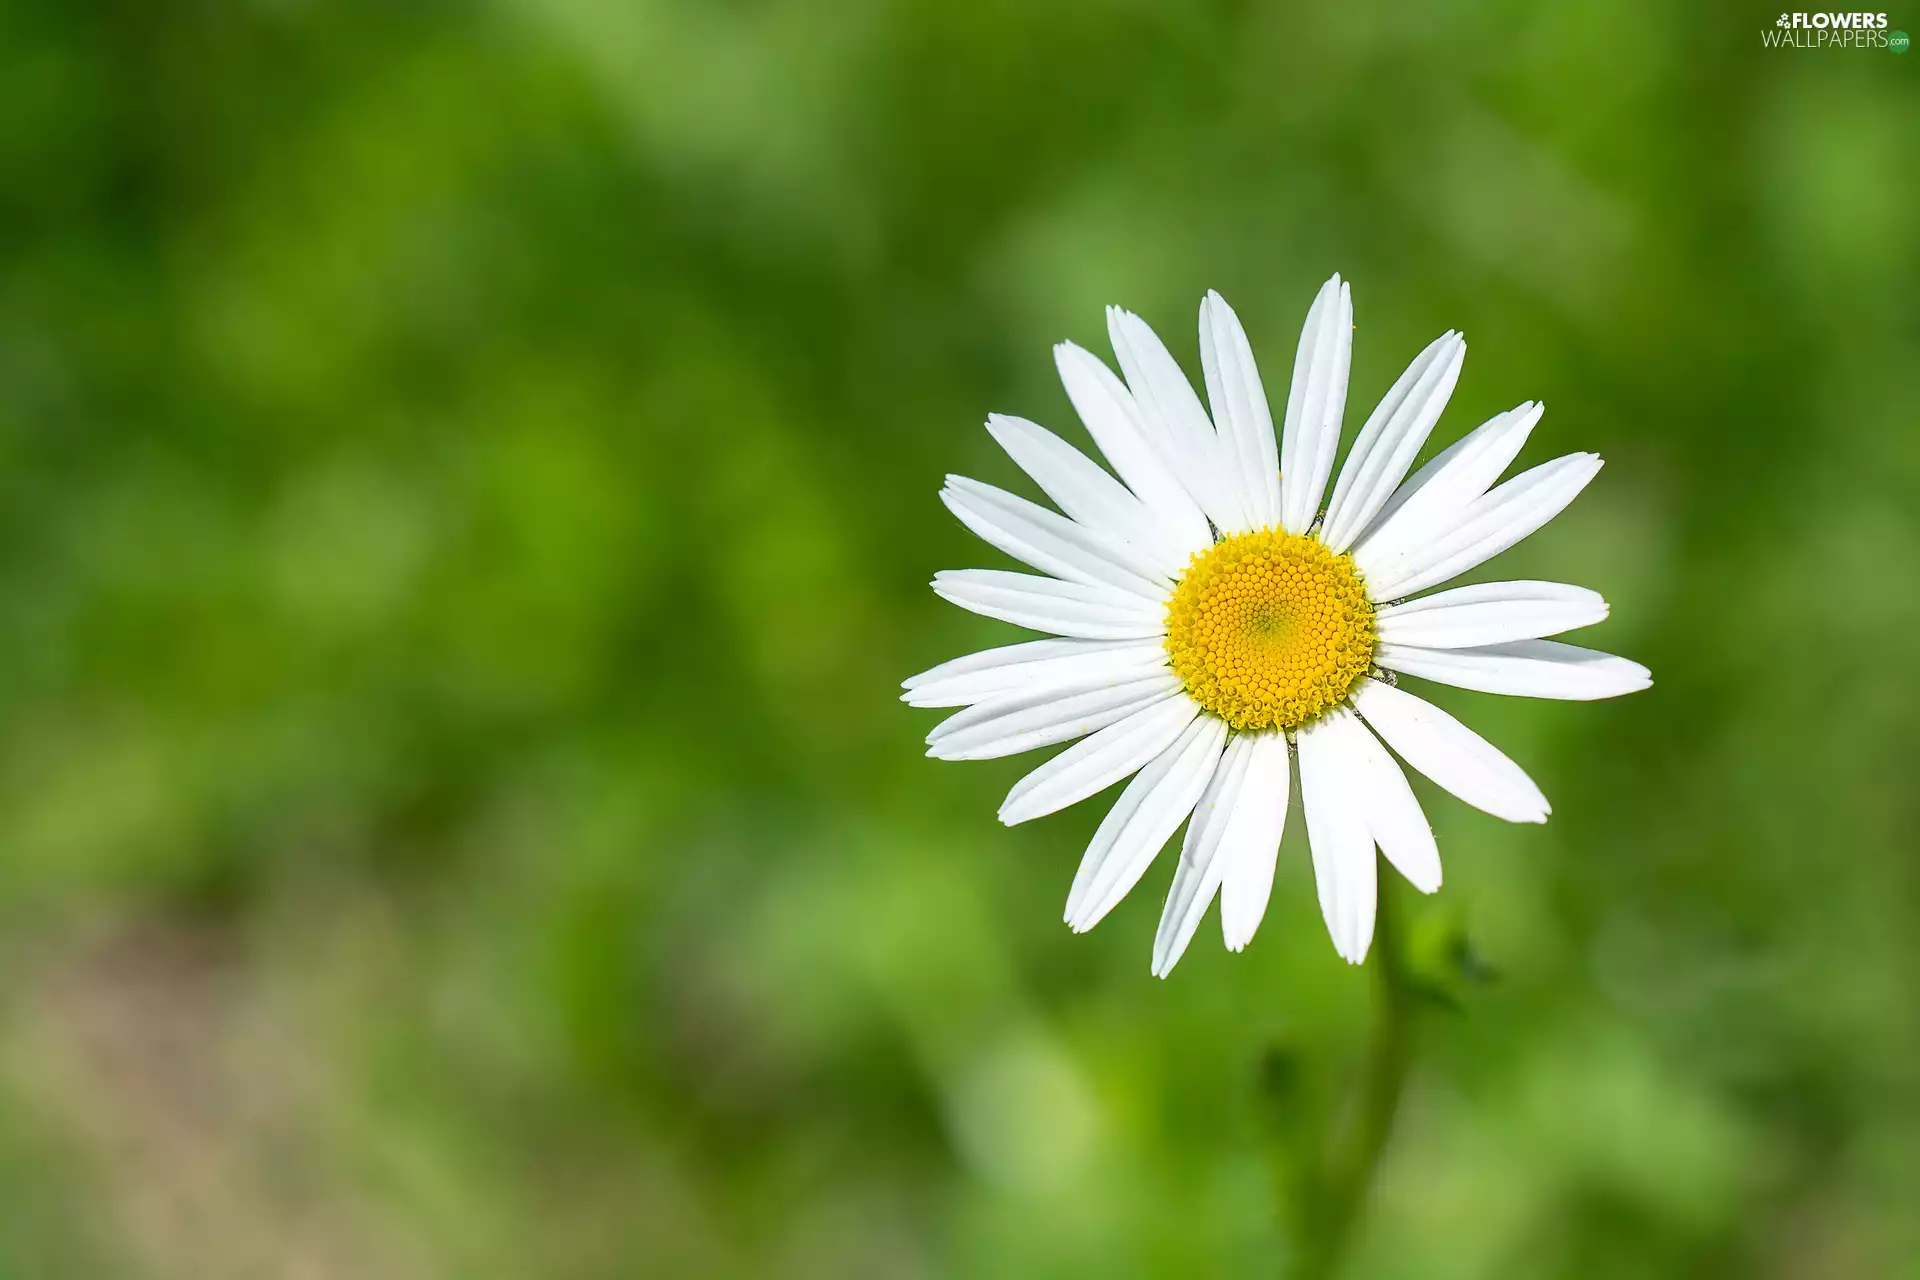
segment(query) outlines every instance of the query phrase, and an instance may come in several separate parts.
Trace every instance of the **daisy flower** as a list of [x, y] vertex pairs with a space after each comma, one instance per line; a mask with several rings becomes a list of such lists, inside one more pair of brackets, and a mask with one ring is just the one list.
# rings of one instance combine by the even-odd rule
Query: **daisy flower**
[[1080, 739], [1017, 782], [998, 811], [1008, 826], [1052, 813], [1131, 777], [1087, 847], [1068, 896], [1064, 920], [1077, 932], [1092, 928], [1128, 894], [1184, 820], [1188, 826], [1153, 948], [1152, 972], [1167, 975], [1217, 893], [1225, 945], [1236, 952], [1251, 940], [1267, 907], [1295, 769], [1320, 905], [1337, 953], [1360, 964], [1372, 940], [1377, 894], [1375, 848], [1421, 892], [1437, 890], [1442, 871], [1434, 836], [1396, 756], [1465, 802], [1511, 822], [1545, 822], [1550, 805], [1521, 767], [1448, 713], [1397, 686], [1395, 673], [1496, 694], [1582, 700], [1618, 696], [1650, 685], [1647, 668], [1622, 658], [1544, 638], [1603, 620], [1608, 604], [1585, 587], [1538, 581], [1489, 582], [1425, 594], [1511, 547], [1561, 512], [1601, 469], [1597, 454], [1571, 453], [1496, 484], [1543, 413], [1532, 401], [1493, 417], [1405, 479], [1459, 378], [1466, 342], [1451, 330], [1420, 352], [1365, 421], [1327, 498], [1342, 428], [1353, 330], [1349, 289], [1337, 274], [1320, 289], [1300, 334], [1279, 442], [1250, 345], [1235, 314], [1216, 292], [1200, 304], [1199, 335], [1207, 405], [1154, 332], [1136, 315], [1110, 307], [1108, 332], [1123, 377], [1071, 342], [1054, 349], [1068, 397], [1113, 473], [1035, 422], [993, 414], [986, 428], [1060, 511], [962, 476], [949, 476], [940, 498], [968, 529], [1039, 574], [975, 568], [937, 573], [933, 590], [963, 608], [1053, 636], [961, 657], [903, 682], [911, 706], [962, 708], [930, 733], [928, 755], [949, 761], [995, 758]]

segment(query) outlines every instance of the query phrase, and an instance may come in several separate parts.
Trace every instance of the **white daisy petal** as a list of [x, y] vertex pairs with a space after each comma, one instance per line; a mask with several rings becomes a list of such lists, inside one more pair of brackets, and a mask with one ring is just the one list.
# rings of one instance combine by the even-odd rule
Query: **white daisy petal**
[[1119, 378], [1096, 356], [1071, 342], [1055, 346], [1056, 365], [1066, 392], [1090, 435], [1116, 473], [1149, 509], [1162, 528], [1164, 541], [1180, 556], [1187, 556], [1213, 543], [1212, 532], [1204, 512], [1148, 441], [1133, 396]]
[[1061, 657], [1078, 650], [1091, 652], [1120, 647], [1130, 642], [1097, 642], [1061, 639], [1045, 639], [971, 652], [904, 679], [900, 687], [910, 691], [958, 676], [989, 672], [1002, 667], [1016, 667], [1024, 663]]
[[1364, 425], [1348, 455], [1331, 498], [1320, 538], [1335, 552], [1345, 551], [1387, 503], [1425, 442], [1454, 390], [1464, 361], [1467, 343], [1459, 334], [1450, 331], [1424, 349], [1387, 393]]
[[1380, 641], [1440, 649], [1464, 648], [1553, 635], [1598, 623], [1609, 615], [1607, 603], [1597, 592], [1567, 584], [1538, 581], [1509, 581], [1465, 586], [1383, 607], [1376, 612], [1376, 635]]
[[1110, 585], [1157, 603], [1164, 600], [1168, 589], [1158, 573], [1131, 548], [1014, 494], [963, 476], [950, 475], [939, 496], [960, 521], [984, 540], [1017, 559], [1054, 576], [1091, 585]]
[[1291, 791], [1291, 769], [1286, 738], [1278, 731], [1255, 735], [1255, 753], [1220, 857], [1226, 862], [1221, 882], [1221, 921], [1224, 945], [1231, 951], [1240, 951], [1252, 940], [1269, 902], [1279, 846], [1283, 835]]
[[1468, 506], [1456, 524], [1423, 545], [1408, 549], [1370, 571], [1363, 565], [1369, 592], [1375, 599], [1386, 600], [1428, 589], [1466, 572], [1517, 543], [1561, 513], [1598, 473], [1603, 463], [1597, 454], [1572, 454], [1538, 466], [1497, 487]]
[[1408, 692], [1377, 681], [1363, 680], [1351, 696], [1355, 707], [1387, 745], [1429, 779], [1468, 804], [1511, 822], [1544, 823], [1551, 810], [1545, 796], [1524, 770], [1487, 741], [1445, 711]]
[[1350, 752], [1342, 751], [1341, 721], [1352, 713], [1338, 708], [1297, 732], [1302, 803], [1321, 908], [1337, 953], [1350, 963], [1361, 964], [1371, 943], [1376, 908], [1377, 878], [1373, 838], [1365, 817], [1367, 801]]
[[916, 707], [959, 707], [1000, 694], [1063, 687], [1098, 678], [1116, 680], [1150, 674], [1168, 667], [1164, 645], [1157, 641], [1102, 641], [1050, 638], [982, 651], [941, 665], [903, 681], [901, 701]]
[[1078, 933], [1092, 928], [1122, 899], [1144, 873], [1162, 847], [1199, 800], [1223, 751], [1226, 724], [1211, 716], [1197, 716], [1177, 741], [1136, 775], [1100, 825], [1082, 861], [1069, 896], [1064, 919]]
[[1397, 549], [1420, 545], [1430, 540], [1441, 528], [1453, 525], [1468, 505], [1485, 493], [1512, 462], [1544, 412], [1544, 405], [1529, 402], [1494, 417], [1439, 454], [1398, 489], [1357, 540], [1352, 553], [1363, 569], [1393, 554]]
[[1288, 533], [1303, 534], [1310, 528], [1317, 513], [1338, 446], [1347, 389], [1352, 340], [1352, 311], [1349, 290], [1336, 273], [1321, 289], [1308, 314], [1297, 351], [1281, 443], [1281, 526]]
[[1094, 732], [1164, 698], [1185, 697], [1179, 677], [1167, 673], [1114, 684], [1105, 681], [1075, 690], [1009, 694], [978, 703], [947, 718], [927, 736], [929, 757], [948, 760], [998, 758], [1078, 738]]
[[1290, 773], [1286, 740], [1281, 733], [1236, 734], [1193, 816], [1155, 940], [1153, 974], [1165, 978], [1184, 953], [1217, 890], [1222, 894], [1222, 923], [1228, 949], [1238, 951], [1252, 938], [1270, 895], [1275, 859], [1286, 817]]
[[1279, 457], [1270, 410], [1249, 342], [1235, 313], [1217, 292], [1210, 291], [1201, 305], [1199, 328], [1204, 379], [1225, 465], [1238, 488], [1243, 522], [1233, 533], [1278, 525], [1280, 506]]
[[1152, 329], [1140, 317], [1119, 307], [1107, 308], [1110, 339], [1122, 372], [1139, 408], [1147, 436], [1214, 524], [1224, 529], [1246, 528], [1237, 490], [1215, 432], [1187, 376]]
[[939, 571], [931, 585], [941, 597], [973, 612], [1037, 630], [1067, 637], [1104, 640], [1149, 639], [1164, 634], [1166, 609], [1112, 587], [1077, 583], [1011, 571], [970, 569]]
[[1357, 717], [1346, 716], [1343, 749], [1351, 753], [1355, 776], [1360, 779], [1367, 799], [1366, 820], [1375, 842], [1389, 862], [1420, 892], [1430, 894], [1438, 890], [1442, 880], [1441, 864], [1433, 832], [1401, 767]]
[[1101, 467], [1065, 441], [1039, 425], [1022, 418], [996, 414], [987, 419], [987, 429], [1013, 459], [1069, 517], [1088, 528], [1131, 547], [1158, 578], [1169, 581], [1186, 567], [1187, 558], [1165, 538], [1163, 528], [1141, 501]]
[[1650, 672], [1641, 664], [1610, 654], [1548, 640], [1526, 640], [1468, 649], [1431, 649], [1382, 643], [1377, 647], [1375, 661], [1384, 668], [1463, 688], [1506, 695], [1568, 700], [1595, 700], [1635, 692], [1651, 685]]
[[998, 812], [1001, 823], [1010, 826], [1052, 813], [1093, 795], [1140, 770], [1173, 743], [1200, 712], [1198, 705], [1185, 697], [1171, 697], [1141, 709], [1073, 745], [1021, 779], [1009, 793]]
[[1218, 889], [1226, 863], [1220, 854], [1224, 838], [1236, 809], [1256, 738], [1242, 733], [1231, 740], [1203, 796], [1193, 811], [1154, 942], [1152, 972], [1155, 977], [1165, 977], [1183, 954]]

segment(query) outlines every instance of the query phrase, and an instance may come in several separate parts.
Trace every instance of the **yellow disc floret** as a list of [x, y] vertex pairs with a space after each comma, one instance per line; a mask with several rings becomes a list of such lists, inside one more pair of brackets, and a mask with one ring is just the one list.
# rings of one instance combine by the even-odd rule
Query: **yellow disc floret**
[[1312, 720], [1342, 702], [1371, 664], [1374, 646], [1374, 614], [1350, 555], [1336, 554], [1312, 537], [1267, 530], [1230, 536], [1195, 555], [1169, 601], [1166, 645], [1172, 666], [1197, 702], [1236, 729], [1293, 728]]

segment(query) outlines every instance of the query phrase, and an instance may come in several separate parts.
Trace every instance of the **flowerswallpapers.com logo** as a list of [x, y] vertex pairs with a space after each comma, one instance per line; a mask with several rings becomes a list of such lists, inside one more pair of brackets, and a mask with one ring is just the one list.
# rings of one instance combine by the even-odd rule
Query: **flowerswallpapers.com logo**
[[1761, 31], [1764, 48], [1828, 49], [1887, 49], [1900, 54], [1908, 51], [1909, 41], [1905, 31], [1888, 30], [1888, 14], [1872, 12], [1781, 13], [1773, 27]]

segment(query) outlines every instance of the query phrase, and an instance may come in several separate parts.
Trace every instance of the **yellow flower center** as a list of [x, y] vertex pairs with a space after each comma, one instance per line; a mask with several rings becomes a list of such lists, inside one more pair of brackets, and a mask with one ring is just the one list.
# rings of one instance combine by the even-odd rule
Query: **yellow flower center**
[[1350, 556], [1331, 552], [1315, 538], [1266, 530], [1228, 537], [1195, 555], [1169, 601], [1166, 645], [1172, 666], [1197, 702], [1236, 729], [1293, 728], [1312, 720], [1342, 702], [1371, 664], [1375, 641], [1373, 609]]

